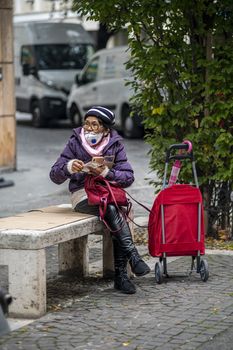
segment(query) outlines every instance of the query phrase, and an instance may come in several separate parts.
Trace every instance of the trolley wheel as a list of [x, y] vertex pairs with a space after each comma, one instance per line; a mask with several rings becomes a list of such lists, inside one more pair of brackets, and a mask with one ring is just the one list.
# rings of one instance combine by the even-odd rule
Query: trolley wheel
[[155, 265], [155, 279], [158, 284], [161, 284], [163, 281], [163, 267], [161, 263], [162, 262], [157, 262]]
[[209, 276], [208, 264], [206, 260], [202, 259], [204, 260], [201, 260], [200, 265], [200, 276], [202, 281], [205, 282], [208, 280]]

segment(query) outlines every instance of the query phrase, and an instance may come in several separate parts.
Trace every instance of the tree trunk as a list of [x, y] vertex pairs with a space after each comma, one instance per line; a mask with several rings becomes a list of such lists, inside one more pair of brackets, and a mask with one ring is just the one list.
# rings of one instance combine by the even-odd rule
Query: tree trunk
[[99, 30], [97, 36], [97, 50], [99, 50], [105, 48], [107, 44], [109, 38], [113, 35], [114, 31], [110, 31], [108, 30], [106, 25], [101, 23], [100, 22]]
[[13, 13], [13, 0], [6, 0], [4, 1], [0, 1], [0, 151], [0, 170], [3, 169], [15, 170], [16, 166], [16, 138], [15, 115], [15, 106], [14, 83], [13, 51], [13, 27], [12, 23]]

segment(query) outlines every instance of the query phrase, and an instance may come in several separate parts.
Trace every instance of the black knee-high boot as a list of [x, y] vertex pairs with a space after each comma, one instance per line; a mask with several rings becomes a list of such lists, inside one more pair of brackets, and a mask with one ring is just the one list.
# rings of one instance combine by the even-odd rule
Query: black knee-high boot
[[107, 208], [105, 219], [112, 230], [118, 232], [112, 233], [117, 241], [120, 248], [127, 258], [130, 264], [131, 268], [133, 272], [137, 276], [142, 276], [150, 272], [149, 266], [143, 261], [138, 252], [133, 242], [130, 229], [124, 217], [118, 211], [115, 206], [110, 204]]
[[115, 237], [112, 237], [113, 244], [114, 262], [115, 273], [114, 284], [114, 288], [121, 291], [123, 293], [128, 294], [132, 294], [136, 293], [136, 289], [135, 286], [129, 278], [127, 272], [127, 258], [125, 254], [124, 254]]

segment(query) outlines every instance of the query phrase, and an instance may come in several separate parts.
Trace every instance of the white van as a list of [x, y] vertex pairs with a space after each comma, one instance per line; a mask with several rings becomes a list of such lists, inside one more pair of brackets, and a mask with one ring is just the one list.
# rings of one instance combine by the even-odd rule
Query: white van
[[110, 109], [116, 114], [116, 122], [115, 127], [119, 130], [123, 131], [125, 137], [131, 138], [134, 137], [141, 137], [143, 134], [143, 128], [139, 116], [134, 116], [133, 119], [130, 115], [130, 99], [133, 94], [132, 88], [125, 85], [127, 80], [130, 81], [130, 74], [125, 65], [129, 58], [129, 52], [127, 46], [116, 47], [116, 48], [100, 50], [93, 55], [91, 59], [86, 65], [79, 76], [76, 76], [76, 81], [71, 90], [67, 103], [67, 113], [74, 126], [79, 126], [82, 122], [84, 116], [88, 109], [95, 105], [100, 105]]
[[15, 81], [16, 109], [19, 111], [32, 113], [32, 122], [35, 127], [40, 127], [44, 126], [52, 119], [61, 119], [66, 118], [66, 104], [68, 95], [76, 74], [79, 73], [94, 53], [94, 43], [91, 37], [80, 24], [57, 22], [20, 22], [14, 24]]

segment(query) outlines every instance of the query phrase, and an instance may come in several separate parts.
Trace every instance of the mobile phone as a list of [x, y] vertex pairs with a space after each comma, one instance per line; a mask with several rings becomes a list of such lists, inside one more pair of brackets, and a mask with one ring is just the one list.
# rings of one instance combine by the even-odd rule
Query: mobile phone
[[103, 165], [104, 163], [104, 157], [100, 156], [97, 156], [92, 158], [92, 162], [95, 163], [99, 165]]

